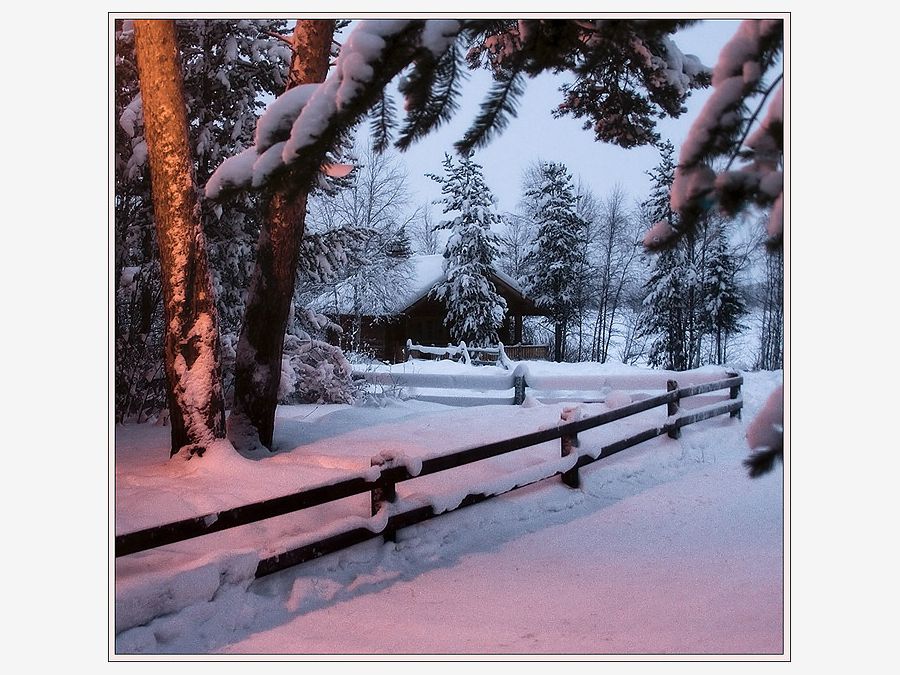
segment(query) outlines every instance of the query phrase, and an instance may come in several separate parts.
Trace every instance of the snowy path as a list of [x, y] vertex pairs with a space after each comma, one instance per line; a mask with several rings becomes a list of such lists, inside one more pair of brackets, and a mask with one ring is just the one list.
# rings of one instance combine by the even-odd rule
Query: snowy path
[[[561, 485], [535, 487], [499, 498], [507, 504], [480, 505], [401, 533], [397, 546], [367, 545], [366, 552], [345, 555], [259, 581], [250, 588], [280, 610], [272, 625], [220, 649], [227, 653], [332, 653], [338, 640], [344, 653], [737, 653], [779, 653], [782, 649], [781, 514], [760, 508], [760, 490], [775, 504], [780, 503], [780, 480], [774, 477], [751, 485], [734, 467], [701, 465], [700, 470], [661, 484], [641, 468], [614, 486], [601, 480], [599, 467], [585, 469], [587, 489], [577, 496]], [[708, 494], [707, 479], [738, 486], [726, 513], [716, 495]]]

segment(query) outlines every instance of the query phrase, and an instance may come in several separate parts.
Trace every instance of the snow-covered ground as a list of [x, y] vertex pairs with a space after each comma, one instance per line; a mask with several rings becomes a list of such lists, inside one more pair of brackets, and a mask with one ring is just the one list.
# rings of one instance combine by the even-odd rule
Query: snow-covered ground
[[[781, 655], [785, 649], [784, 471], [780, 465], [769, 475], [751, 481], [740, 463], [748, 454], [744, 436], [747, 425], [782, 379], [781, 372], [745, 373], [743, 420], [720, 417], [684, 428], [681, 440], [658, 438], [581, 469], [582, 488], [570, 489], [555, 477], [400, 531], [395, 544], [377, 539], [255, 581], [251, 578], [260, 557], [370, 522], [366, 495], [115, 560], [114, 650], [117, 656], [149, 654], [473, 654], [496, 655], [577, 654]], [[124, 425], [116, 428], [115, 529], [117, 534], [365, 473], [372, 457], [386, 451], [414, 460], [557, 425], [569, 403], [544, 403], [530, 396], [524, 405], [449, 406], [414, 399], [382, 398], [379, 406], [310, 405], [281, 407], [275, 433], [278, 452], [261, 459], [244, 459], [222, 443], [200, 459], [168, 461], [168, 428], [148, 425]], [[559, 461], [559, 442], [554, 442], [397, 485], [399, 498], [451, 507], [463, 492], [498, 489], [551, 472]], [[579, 404], [584, 414], [597, 413], [659, 390], [669, 374], [619, 366], [530, 365], [548, 388], [577, 389], [567, 377], [600, 383], [603, 401]], [[581, 434], [580, 453], [662, 420], [666, 411], [660, 409]], [[679, 384], [715, 379], [720, 369], [678, 374]], [[479, 376], [498, 369], [468, 367]], [[438, 371], [452, 366], [435, 364], [419, 370]]]

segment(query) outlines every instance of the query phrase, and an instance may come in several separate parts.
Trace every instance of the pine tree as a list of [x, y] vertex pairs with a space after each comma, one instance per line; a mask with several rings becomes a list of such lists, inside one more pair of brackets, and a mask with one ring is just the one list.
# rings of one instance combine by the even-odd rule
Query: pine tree
[[[713, 208], [728, 218], [749, 207], [767, 209], [767, 247], [776, 254], [775, 263], [781, 262], [781, 250], [784, 233], [784, 91], [783, 73], [779, 73], [769, 82], [765, 78], [777, 63], [784, 46], [784, 22], [780, 19], [752, 19], [743, 21], [734, 36], [721, 51], [711, 78], [713, 90], [682, 145], [675, 179], [671, 187], [671, 205], [680, 217], [677, 225], [665, 220], [657, 221], [644, 237], [645, 247], [652, 249], [671, 247], [701, 228]], [[783, 449], [780, 443], [777, 448], [751, 457], [746, 463], [753, 477], [768, 472]], [[763, 342], [763, 352], [771, 356], [782, 352], [777, 320], [774, 332], [765, 331], [769, 335], [778, 335], [777, 343]], [[780, 387], [770, 395], [771, 405], [780, 408], [783, 404]], [[755, 123], [768, 99], [768, 107], [762, 122]], [[752, 113], [750, 107], [755, 98], [759, 101]]]
[[196, 187], [188, 142], [188, 125], [184, 104], [174, 22], [169, 20], [135, 21], [135, 45], [141, 93], [144, 104], [148, 155], [152, 180], [154, 213], [159, 247], [162, 287], [166, 320], [164, 359], [171, 426], [171, 455], [183, 449], [201, 455], [216, 440], [225, 436], [225, 413], [221, 382], [219, 341], [216, 309], [207, 265], [206, 244], [200, 221]]
[[[262, 446], [272, 450], [285, 336], [294, 296], [296, 276], [305, 224], [307, 199], [312, 185], [307, 185], [305, 190], [277, 190], [270, 195], [260, 233], [235, 360], [234, 403], [228, 421], [228, 437], [239, 451], [253, 451]], [[324, 80], [328, 70], [335, 24], [333, 20], [297, 20], [292, 35], [293, 56], [286, 86], [288, 93]], [[259, 144], [261, 135], [258, 124], [255, 139]]]
[[445, 304], [447, 311], [445, 322], [454, 340], [477, 346], [496, 344], [498, 340], [498, 328], [503, 324], [507, 304], [490, 279], [499, 248], [499, 237], [490, 230], [491, 225], [501, 223], [501, 218], [495, 211], [491, 194], [483, 178], [482, 167], [467, 153], [455, 165], [451, 156], [446, 155], [443, 164], [445, 176], [428, 175], [442, 186], [444, 214], [457, 213], [453, 219], [441, 222], [437, 227], [451, 231], [444, 255], [446, 260], [444, 279], [433, 289], [434, 296]]
[[[204, 185], [215, 169], [226, 157], [251, 145], [255, 123], [264, 107], [262, 97], [283, 92], [287, 68], [291, 57], [289, 46], [270, 35], [285, 30], [286, 22], [282, 20], [219, 20], [187, 20], [178, 23], [183, 65], [187, 87], [188, 107], [192, 112], [193, 146], [198, 184]], [[250, 281], [263, 206], [259, 195], [235, 195], [222, 204], [213, 204], [206, 200], [201, 201], [204, 228], [209, 240], [210, 258], [223, 334], [237, 334], [244, 314], [244, 297]]]
[[402, 224], [393, 235], [388, 243], [387, 252], [387, 256], [397, 259], [407, 259], [413, 254], [411, 240], [408, 234], [405, 224]]
[[[692, 352], [689, 333], [692, 321], [691, 302], [694, 293], [693, 284], [695, 277], [692, 269], [686, 240], [656, 255], [649, 278], [645, 284], [646, 294], [643, 305], [648, 309], [647, 331], [653, 335], [648, 356], [649, 365], [674, 370], [684, 370], [690, 368], [692, 363]], [[647, 220], [652, 223], [661, 221], [672, 222], [675, 218], [670, 206], [669, 191], [675, 174], [674, 146], [667, 141], [657, 145], [661, 155], [659, 165], [647, 172], [651, 179], [651, 195], [642, 205]]]
[[562, 163], [545, 162], [540, 165], [541, 183], [526, 192], [526, 197], [535, 201], [537, 208], [537, 235], [532, 249], [526, 257], [524, 263], [526, 271], [524, 279], [527, 291], [539, 307], [548, 310], [555, 325], [555, 358], [558, 362], [564, 359], [566, 329], [576, 307], [577, 270], [580, 256], [579, 243], [582, 239], [585, 223], [577, 214], [577, 201], [571, 175]]
[[715, 231], [706, 262], [706, 272], [703, 291], [705, 307], [713, 335], [717, 364], [724, 364], [727, 360], [727, 350], [728, 336], [743, 329], [741, 318], [747, 314], [746, 304], [739, 291], [736, 280], [736, 263], [728, 247], [727, 232], [723, 226]]
[[[226, 157], [252, 144], [255, 121], [263, 107], [262, 97], [282, 92], [284, 85], [284, 76], [290, 56], [288, 47], [269, 35], [284, 28], [286, 22], [282, 20], [176, 20], [178, 44], [181, 60], [193, 163], [198, 185], [204, 185], [214, 170]], [[237, 332], [243, 312], [243, 293], [248, 285], [260, 215], [260, 201], [256, 195], [243, 194], [217, 206], [201, 199], [201, 216], [210, 251], [211, 269], [224, 333]], [[123, 182], [140, 185], [145, 175], [146, 146], [144, 141], [141, 99], [132, 92], [131, 98], [122, 101], [117, 132], [122, 144]], [[123, 72], [133, 58], [130, 31], [120, 31], [117, 49]], [[134, 227], [136, 213], [123, 214], [122, 222]], [[140, 207], [149, 213], [151, 200], [144, 194]], [[123, 81], [121, 91], [132, 91], [132, 87]]]
[[684, 271], [687, 264], [682, 245], [660, 253], [657, 257], [646, 285], [647, 293], [644, 303], [649, 310], [647, 328], [654, 335], [648, 356], [648, 361], [650, 365], [671, 370], [684, 370], [690, 367], [689, 345], [687, 343], [687, 328], [689, 320], [685, 300], [687, 295]]
[[574, 81], [562, 87], [564, 98], [553, 113], [557, 117], [568, 115], [584, 120], [583, 128], [593, 130], [597, 140], [628, 148], [657, 142], [656, 120], [668, 116], [677, 117], [685, 111], [684, 103], [691, 90], [709, 84], [709, 73], [696, 57], [682, 53], [670, 38], [671, 34], [694, 22], [681, 20], [503, 20], [467, 21], [472, 46], [466, 55], [471, 67], [485, 64], [494, 74], [495, 84], [482, 107], [482, 111], [458, 145], [461, 150], [481, 146], [515, 114], [516, 104], [524, 89], [525, 79], [544, 72], [567, 72], [574, 76]]
[[[681, 115], [689, 90], [710, 83], [710, 73], [696, 58], [682, 54], [668, 36], [692, 22], [673, 20], [589, 20], [412, 20], [360, 21], [342, 48], [336, 68], [326, 82], [298, 96], [279, 97], [271, 106], [280, 110], [272, 144], [259, 144], [225, 161], [214, 174], [205, 194], [217, 199], [230, 190], [273, 187], [293, 195], [309, 191], [327, 158], [339, 145], [344, 134], [370, 111], [381, 109], [379, 148], [389, 143], [391, 106], [386, 104], [385, 87], [405, 70], [403, 91], [406, 101], [409, 140], [422, 137], [447, 119], [453, 111], [456, 49], [461, 42], [473, 45], [468, 54], [470, 65], [488, 62], [496, 82], [475, 121], [456, 147], [464, 152], [484, 144], [514, 115], [526, 78], [546, 71], [572, 73], [577, 77], [559, 113], [585, 117], [598, 138], [630, 147], [656, 140], [655, 118]], [[673, 190], [673, 204], [685, 222], [681, 231], [660, 220], [644, 238], [645, 247], [656, 248], [670, 245], [682, 232], [693, 228], [700, 214], [709, 209], [713, 189], [727, 214], [752, 199], [759, 205], [773, 207], [768, 229], [773, 242], [779, 242], [783, 226], [782, 157], [782, 87], [777, 93], [761, 126], [747, 140], [750, 161], [718, 182], [707, 161], [731, 152], [731, 162], [742, 151], [745, 100], [756, 93], [771, 94], [781, 77], [763, 91], [762, 76], [775, 62], [783, 46], [783, 20], [744, 21], [735, 42], [727, 47], [711, 79], [718, 89], [699, 118], [679, 161], [680, 180]], [[561, 352], [561, 322], [557, 322], [557, 359]]]
[[216, 186], [206, 188], [209, 197], [218, 198], [226, 191], [263, 187], [271, 183], [305, 190], [316, 176], [322, 161], [344, 133], [368, 114], [373, 114], [376, 148], [385, 148], [391, 142], [395, 108], [384, 89], [403, 70], [400, 90], [405, 99], [406, 118], [396, 145], [402, 149], [447, 121], [458, 107], [459, 81], [465, 75], [460, 65], [462, 45], [467, 46], [466, 60], [473, 69], [483, 64], [491, 69], [495, 82], [477, 117], [456, 147], [462, 154], [483, 145], [515, 115], [526, 77], [546, 72], [569, 72], [576, 77], [557, 113], [584, 117], [599, 139], [627, 147], [654, 142], [657, 138], [656, 119], [680, 116], [691, 90], [709, 85], [709, 72], [696, 57], [683, 54], [669, 37], [694, 21], [676, 20], [500, 20], [410, 19], [359, 21], [340, 51], [337, 65], [325, 86], [309, 89], [309, 97], [285, 97], [271, 104], [280, 111], [275, 135], [285, 144], [267, 156], [264, 170], [255, 163], [272, 145], [259, 143], [253, 152], [231, 158], [219, 168]]

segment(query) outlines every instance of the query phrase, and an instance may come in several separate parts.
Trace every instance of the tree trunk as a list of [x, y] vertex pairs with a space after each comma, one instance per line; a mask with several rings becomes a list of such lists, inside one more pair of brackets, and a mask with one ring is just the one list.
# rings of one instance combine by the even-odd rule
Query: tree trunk
[[564, 360], [565, 332], [565, 322], [561, 320], [555, 322], [555, 360], [558, 364]]
[[136, 20], [135, 25], [135, 48], [142, 98], [152, 189], [154, 213], [160, 259], [165, 318], [164, 360], [171, 425], [172, 455], [186, 447], [201, 454], [215, 439], [225, 437], [225, 428], [216, 309], [208, 267], [205, 240], [199, 218], [199, 206], [188, 142], [188, 129], [174, 22], [170, 20]]
[[[272, 445], [285, 330], [293, 297], [300, 242], [304, 233], [307, 195], [279, 192], [270, 200], [266, 220], [263, 224], [241, 332], [238, 345], [235, 369], [234, 403], [229, 420], [229, 436], [237, 449], [245, 451], [256, 449], [261, 445], [271, 449]], [[286, 88], [323, 81], [327, 74], [334, 27], [334, 20], [297, 20], [292, 39], [294, 52]]]

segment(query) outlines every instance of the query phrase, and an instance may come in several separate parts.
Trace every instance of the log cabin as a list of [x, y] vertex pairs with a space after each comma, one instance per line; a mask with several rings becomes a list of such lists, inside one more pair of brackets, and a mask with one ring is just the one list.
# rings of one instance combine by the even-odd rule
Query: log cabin
[[[433, 297], [432, 290], [444, 277], [443, 255], [412, 255], [408, 261], [409, 265], [407, 282], [398, 284], [392, 298], [381, 307], [362, 310], [358, 317], [352, 309], [351, 293], [347, 292], [330, 293], [315, 304], [316, 308], [341, 326], [344, 332], [342, 348], [350, 348], [354, 331], [358, 329], [360, 346], [379, 360], [394, 363], [404, 361], [407, 339], [418, 345], [445, 346], [452, 342], [450, 334], [444, 323], [446, 309], [442, 303]], [[548, 347], [544, 345], [521, 345], [523, 333], [523, 319], [527, 316], [545, 316], [546, 312], [538, 308], [513, 278], [497, 269], [490, 277], [498, 293], [507, 301], [506, 318], [498, 333], [510, 359], [547, 359]]]

